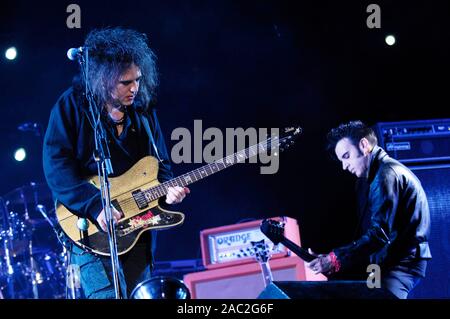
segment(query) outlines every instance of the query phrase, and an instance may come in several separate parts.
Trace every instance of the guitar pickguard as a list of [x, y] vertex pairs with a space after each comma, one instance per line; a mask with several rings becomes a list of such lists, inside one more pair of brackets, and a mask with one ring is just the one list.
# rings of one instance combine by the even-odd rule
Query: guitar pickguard
[[[174, 227], [183, 223], [184, 219], [184, 214], [181, 213], [168, 211], [156, 206], [137, 215], [119, 222], [116, 226], [117, 249], [119, 255], [126, 253], [133, 247], [142, 233], [151, 230], [161, 230]], [[81, 247], [89, 250], [94, 253], [102, 255], [109, 255], [109, 242], [107, 232], [99, 231], [86, 237], [83, 237], [75, 243], [81, 246]]]

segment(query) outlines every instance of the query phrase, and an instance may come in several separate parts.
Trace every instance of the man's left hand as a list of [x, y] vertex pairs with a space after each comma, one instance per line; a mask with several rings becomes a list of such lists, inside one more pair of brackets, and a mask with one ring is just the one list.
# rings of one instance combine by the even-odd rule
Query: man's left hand
[[168, 187], [168, 192], [166, 196], [166, 203], [169, 204], [176, 204], [182, 202], [186, 195], [190, 193], [190, 192], [189, 188], [185, 187], [176, 186], [174, 187]]

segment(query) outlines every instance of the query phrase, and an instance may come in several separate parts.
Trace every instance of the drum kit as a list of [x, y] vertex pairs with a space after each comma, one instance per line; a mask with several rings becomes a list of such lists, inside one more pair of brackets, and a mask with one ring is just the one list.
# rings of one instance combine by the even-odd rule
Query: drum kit
[[[67, 266], [67, 251], [56, 231], [57, 222], [51, 192], [46, 183], [32, 183], [18, 188], [0, 197], [0, 299], [75, 299], [82, 298], [79, 288], [79, 270], [75, 269], [75, 265]], [[133, 291], [130, 298], [135, 299], [190, 299], [190, 294], [186, 286], [179, 279], [168, 277], [154, 277], [139, 284]]]
[[66, 251], [63, 245], [59, 243], [58, 238], [53, 227], [56, 222], [51, 192], [46, 183], [31, 183], [28, 185], [22, 186], [0, 197], [0, 298], [11, 299], [63, 299], [66, 295]]

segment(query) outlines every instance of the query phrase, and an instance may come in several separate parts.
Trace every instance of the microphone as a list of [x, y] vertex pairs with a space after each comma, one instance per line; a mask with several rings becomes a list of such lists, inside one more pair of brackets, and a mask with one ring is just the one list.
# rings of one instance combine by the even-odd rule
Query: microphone
[[69, 60], [73, 61], [78, 60], [81, 55], [84, 51], [84, 47], [81, 47], [77, 48], [70, 48], [67, 52], [67, 56]]

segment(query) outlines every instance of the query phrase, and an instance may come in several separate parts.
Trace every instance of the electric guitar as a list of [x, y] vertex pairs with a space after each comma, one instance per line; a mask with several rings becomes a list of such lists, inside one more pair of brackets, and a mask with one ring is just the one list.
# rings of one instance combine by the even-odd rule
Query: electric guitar
[[[298, 127], [292, 127], [284, 130], [280, 136], [271, 137], [266, 140], [230, 155], [163, 183], [157, 181], [158, 169], [158, 161], [153, 156], [147, 156], [143, 158], [121, 176], [110, 178], [111, 204], [125, 216], [115, 225], [118, 255], [122, 255], [132, 249], [143, 232], [150, 230], [165, 230], [182, 224], [185, 217], [183, 213], [166, 210], [158, 206], [158, 199], [166, 195], [168, 187], [186, 186], [254, 156], [258, 154], [269, 150], [273, 153], [277, 150], [283, 150], [293, 144], [295, 139], [301, 134], [302, 129]], [[87, 219], [79, 217], [57, 201], [56, 206], [56, 216], [60, 226], [64, 232], [76, 245], [85, 250], [99, 255], [110, 256], [108, 235]], [[100, 190], [98, 175], [87, 179]]]

